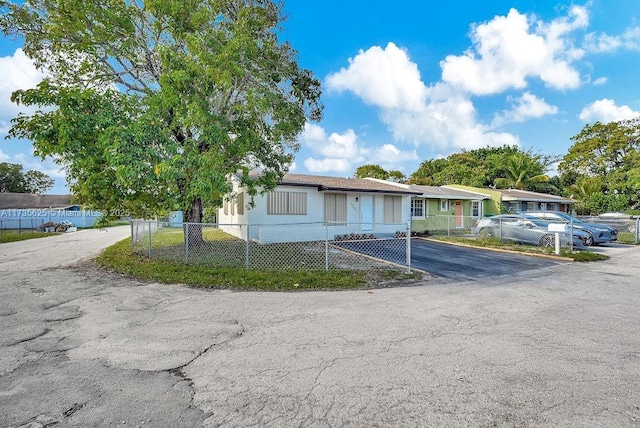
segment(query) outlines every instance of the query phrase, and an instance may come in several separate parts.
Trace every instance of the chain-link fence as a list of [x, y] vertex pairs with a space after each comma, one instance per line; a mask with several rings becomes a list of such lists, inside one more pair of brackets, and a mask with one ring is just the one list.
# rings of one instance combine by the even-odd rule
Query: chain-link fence
[[3, 231], [13, 231], [19, 233], [26, 232], [37, 231], [42, 222], [36, 219], [2, 219], [0, 222], [0, 236]]
[[[473, 237], [490, 235], [504, 240], [534, 245], [554, 246], [548, 242], [551, 238], [555, 238], [555, 232], [548, 231], [548, 223], [556, 223], [551, 220], [537, 220], [533, 219], [529, 222], [518, 222], [518, 220], [500, 219], [500, 217], [487, 217], [483, 218], [451, 215], [447, 216], [428, 216], [413, 223], [413, 233], [417, 234]], [[617, 242], [629, 244], [640, 244], [640, 218], [618, 219], [620, 218], [608, 219], [593, 217], [581, 217], [582, 221], [609, 226], [617, 230]], [[561, 236], [561, 247], [585, 247], [603, 242], [601, 238], [596, 238], [595, 243], [585, 228], [566, 222], [566, 232]]]
[[414, 221], [413, 231], [418, 234], [455, 236], [468, 235], [472, 233], [471, 229], [479, 217], [447, 215], [437, 215], [433, 216], [426, 216], [425, 218]]
[[178, 227], [167, 222], [135, 220], [131, 222], [132, 251], [156, 259], [184, 262], [188, 264], [263, 270], [363, 270], [389, 267], [411, 272], [409, 224], [304, 223], [268, 225], [186, 223]]
[[[421, 221], [420, 225], [425, 227], [424, 233], [431, 235], [459, 236], [471, 238], [484, 237], [493, 237], [505, 241], [540, 246], [551, 247], [555, 246], [555, 232], [551, 232], [546, 225], [536, 224], [534, 220], [514, 219], [505, 219], [497, 217], [483, 217], [455, 216], [430, 216]], [[559, 233], [561, 247], [566, 248], [588, 246], [588, 234], [572, 230], [570, 225], [565, 233]]]
[[528, 219], [517, 217], [507, 218], [493, 217], [485, 217], [487, 218], [478, 219], [471, 228], [471, 233], [475, 235], [494, 237], [500, 240], [545, 247], [554, 247], [558, 238], [561, 248], [578, 248], [587, 247], [593, 244], [591, 236], [586, 232], [573, 227], [573, 224], [556, 224], [534, 219]]
[[607, 218], [588, 216], [581, 216], [580, 219], [585, 222], [605, 225], [614, 228], [618, 231], [618, 241], [624, 243], [633, 243], [637, 244], [640, 243], [640, 218]]

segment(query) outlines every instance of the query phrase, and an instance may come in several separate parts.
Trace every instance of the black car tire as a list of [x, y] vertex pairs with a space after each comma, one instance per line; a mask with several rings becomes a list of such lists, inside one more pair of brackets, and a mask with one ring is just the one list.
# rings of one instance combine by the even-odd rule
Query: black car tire
[[494, 230], [490, 227], [486, 227], [480, 230], [479, 234], [482, 237], [492, 237], [495, 235]]
[[584, 244], [584, 246], [590, 246], [594, 245], [594, 241], [592, 235], [590, 234], [588, 234], [588, 236], [585, 241]]

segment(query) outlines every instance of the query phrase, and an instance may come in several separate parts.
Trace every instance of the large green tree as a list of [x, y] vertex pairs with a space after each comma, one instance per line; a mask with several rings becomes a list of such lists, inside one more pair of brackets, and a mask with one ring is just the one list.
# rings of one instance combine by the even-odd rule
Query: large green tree
[[578, 134], [571, 138], [573, 144], [558, 166], [559, 172], [564, 176], [571, 176], [578, 183], [595, 180], [601, 183], [600, 191], [604, 194], [626, 195], [627, 199], [639, 206], [640, 186], [640, 117], [635, 119], [616, 122], [604, 123], [597, 122], [593, 124], [586, 125]]
[[380, 166], [373, 164], [367, 164], [359, 167], [355, 170], [354, 177], [357, 178], [368, 178], [366, 177], [381, 179], [386, 181], [389, 177], [389, 172]]
[[459, 184], [477, 187], [486, 187], [493, 186], [497, 178], [508, 178], [510, 164], [512, 156], [518, 156], [526, 160], [536, 173], [542, 174], [555, 159], [551, 156], [545, 156], [522, 150], [516, 146], [504, 146], [500, 147], [489, 147], [471, 150], [465, 150], [450, 155], [446, 158], [425, 160], [410, 177], [409, 182], [413, 184], [421, 184], [437, 186], [451, 184]]
[[40, 171], [34, 170], [28, 170], [24, 175], [25, 191], [29, 193], [43, 193], [49, 190], [53, 187], [55, 183], [53, 179], [46, 174]]
[[[72, 191], [81, 203], [109, 211], [127, 211], [136, 216], [153, 216], [172, 210], [183, 210], [187, 222], [201, 222], [203, 207], [232, 191], [229, 176], [238, 172], [250, 196], [272, 189], [287, 170], [298, 147], [295, 139], [307, 121], [321, 119], [320, 82], [297, 64], [296, 53], [289, 44], [278, 39], [283, 20], [282, 5], [268, 0], [106, 0], [95, 1], [53, 0], [27, 0], [22, 4], [0, 0], [0, 28], [5, 35], [24, 37], [24, 52], [49, 74], [35, 89], [14, 92], [12, 99], [21, 105], [49, 107], [30, 116], [22, 115], [15, 120], [9, 136], [32, 139], [37, 156], [52, 156], [66, 168]], [[258, 168], [262, 174], [248, 174]]]
[[388, 171], [380, 166], [375, 164], [367, 164], [361, 166], [357, 168], [354, 174], [354, 178], [368, 178], [366, 177], [374, 178], [396, 182], [400, 183], [404, 183], [406, 180], [406, 176], [402, 172], [398, 170], [394, 170]]
[[7, 192], [24, 193], [24, 177], [22, 171], [22, 165], [3, 162], [0, 165], [0, 192]]
[[0, 192], [31, 193], [43, 193], [50, 189], [55, 185], [54, 180], [47, 175], [37, 170], [30, 170], [23, 174], [23, 166], [20, 164], [15, 164], [3, 162], [0, 165]]

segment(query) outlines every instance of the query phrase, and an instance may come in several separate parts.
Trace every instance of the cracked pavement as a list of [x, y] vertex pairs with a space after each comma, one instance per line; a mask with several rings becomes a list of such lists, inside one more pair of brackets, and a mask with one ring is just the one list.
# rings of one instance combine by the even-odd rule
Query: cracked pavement
[[87, 230], [60, 236], [0, 245], [0, 427], [149, 426], [153, 427], [344, 426], [640, 426], [640, 247], [611, 246], [612, 259], [606, 262], [565, 264], [508, 276], [461, 282], [432, 279], [413, 287], [354, 291], [270, 293], [199, 290], [139, 281], [94, 269], [86, 260], [101, 249], [129, 235], [128, 226], [101, 231]]

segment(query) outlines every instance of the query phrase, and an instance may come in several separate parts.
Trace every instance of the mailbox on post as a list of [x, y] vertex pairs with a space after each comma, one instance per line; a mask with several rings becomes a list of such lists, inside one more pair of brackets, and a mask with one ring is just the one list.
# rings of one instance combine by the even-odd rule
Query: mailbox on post
[[560, 254], [560, 233], [563, 233], [567, 232], [567, 225], [563, 223], [549, 223], [548, 226], [548, 231], [550, 232], [554, 232], [555, 234], [555, 254], [558, 255]]

